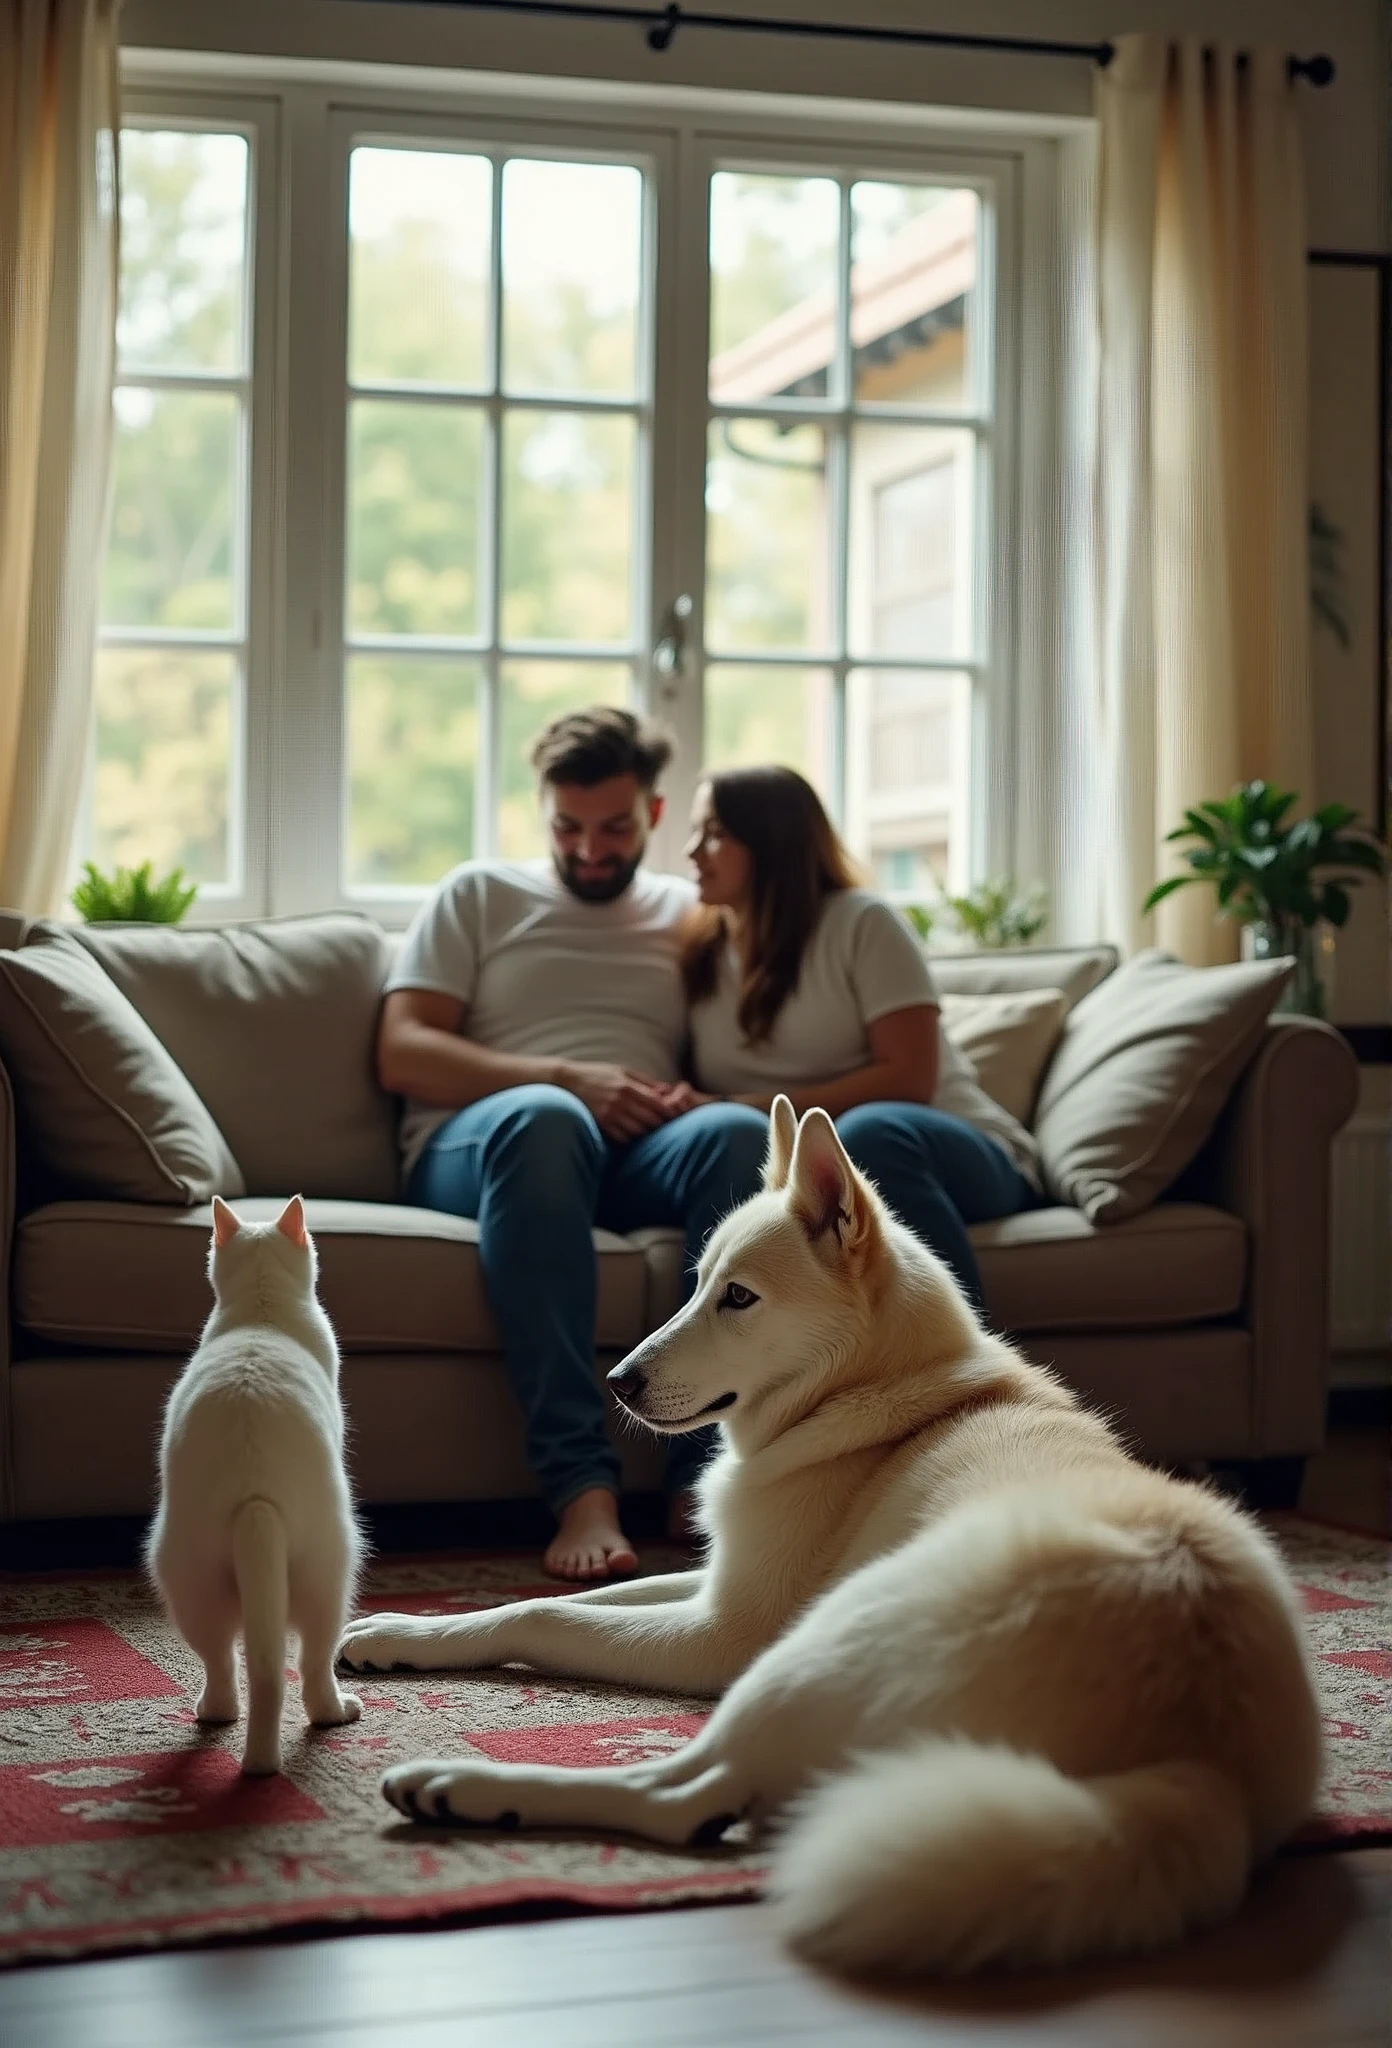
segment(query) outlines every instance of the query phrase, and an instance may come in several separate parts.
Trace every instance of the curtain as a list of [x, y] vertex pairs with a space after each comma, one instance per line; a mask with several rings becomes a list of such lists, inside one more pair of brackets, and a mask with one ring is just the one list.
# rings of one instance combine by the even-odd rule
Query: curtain
[[88, 761], [95, 637], [109, 489], [117, 284], [116, 142], [118, 115], [116, 0], [0, 0], [0, 905], [35, 913], [53, 911], [61, 902]]
[[1259, 775], [1313, 797], [1313, 726], [1310, 683], [1306, 465], [1307, 335], [1304, 187], [1297, 119], [1283, 53], [1131, 35], [1100, 77], [1095, 259], [1097, 307], [1092, 606], [1095, 631], [1087, 728], [1096, 777], [1089, 859], [1094, 929], [1127, 950], [1157, 942], [1197, 965], [1236, 957], [1237, 927], [1216, 918], [1210, 891], [1178, 891], [1149, 919], [1140, 910], [1148, 890], [1174, 866], [1162, 841], [1188, 808]]

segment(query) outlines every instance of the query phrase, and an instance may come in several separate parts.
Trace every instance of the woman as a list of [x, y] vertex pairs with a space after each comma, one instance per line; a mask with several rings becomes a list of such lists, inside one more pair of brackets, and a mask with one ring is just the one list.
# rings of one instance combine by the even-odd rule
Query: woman
[[977, 1310], [983, 1306], [980, 1278], [966, 1226], [1028, 1209], [1040, 1199], [1037, 1154], [1029, 1134], [979, 1088], [973, 1070], [940, 1030], [938, 1004], [927, 962], [906, 923], [888, 904], [858, 885], [858, 874], [811, 785], [791, 768], [764, 767], [716, 772], [697, 791], [687, 855], [696, 871], [701, 901], [685, 941], [684, 966], [690, 1009], [691, 1059], [699, 1100], [728, 1100], [768, 1110], [776, 1093], [787, 1093], [798, 1113], [817, 1105], [832, 1115], [846, 1149], [903, 1222], [947, 1263]]

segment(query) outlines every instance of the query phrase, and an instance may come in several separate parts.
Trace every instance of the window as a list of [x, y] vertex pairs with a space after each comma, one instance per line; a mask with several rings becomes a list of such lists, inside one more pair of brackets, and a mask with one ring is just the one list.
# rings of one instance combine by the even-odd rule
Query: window
[[350, 153], [345, 642], [347, 753], [346, 881], [350, 889], [424, 886], [473, 851], [524, 857], [542, 849], [526, 751], [542, 725], [561, 710], [633, 695], [636, 640], [635, 572], [648, 499], [642, 438], [649, 367], [639, 343], [644, 327], [643, 175], [637, 166], [361, 144]]
[[113, 498], [96, 674], [94, 760], [87, 832], [90, 855], [100, 863], [181, 865], [206, 896], [228, 898], [240, 893], [244, 810], [243, 739], [247, 662], [250, 392], [250, 141], [244, 132], [133, 126], [121, 135], [121, 263]]
[[[297, 87], [240, 102], [177, 92], [165, 78], [156, 97], [132, 92], [122, 141], [123, 241], [116, 482], [97, 680], [97, 728], [84, 853], [187, 868], [212, 916], [364, 903], [397, 922], [452, 863], [476, 854], [526, 857], [542, 847], [527, 750], [554, 713], [595, 700], [651, 706], [678, 740], [658, 861], [679, 866], [685, 808], [704, 764], [783, 760], [811, 777], [883, 887], [904, 894], [1001, 864], [1011, 822], [998, 800], [997, 741], [1010, 701], [1010, 371], [1020, 308], [1000, 288], [1020, 166], [1010, 152], [819, 117], [815, 134], [740, 114], [671, 113], [643, 123], [615, 104], [552, 110], [498, 94]], [[654, 659], [680, 594], [691, 594], [677, 661]]]
[[706, 583], [705, 756], [713, 763], [783, 759], [818, 783], [884, 888], [916, 888], [969, 862], [968, 724], [979, 639], [974, 606], [974, 493], [988, 488], [989, 377], [982, 343], [982, 211], [976, 190], [926, 181], [812, 177], [719, 169], [710, 181], [711, 324]]

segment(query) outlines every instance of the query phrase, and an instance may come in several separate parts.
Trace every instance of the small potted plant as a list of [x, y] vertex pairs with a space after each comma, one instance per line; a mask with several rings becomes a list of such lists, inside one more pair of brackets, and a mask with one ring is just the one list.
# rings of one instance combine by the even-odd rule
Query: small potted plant
[[1388, 866], [1383, 849], [1359, 826], [1356, 812], [1343, 804], [1326, 805], [1307, 818], [1286, 822], [1297, 795], [1259, 780], [1237, 786], [1228, 797], [1185, 811], [1185, 823], [1167, 835], [1167, 843], [1190, 841], [1182, 856], [1190, 872], [1169, 877], [1150, 892], [1143, 907], [1147, 913], [1177, 889], [1199, 881], [1216, 889], [1218, 913], [1250, 927], [1253, 957], [1293, 957], [1297, 969], [1279, 1007], [1318, 1017], [1327, 1015], [1327, 994], [1317, 961], [1316, 934], [1321, 923], [1337, 930], [1345, 924], [1351, 908], [1349, 890], [1370, 874], [1381, 878]]
[[944, 903], [960, 934], [978, 948], [995, 950], [1028, 945], [1044, 927], [1048, 918], [1048, 898], [1042, 885], [1036, 884], [1017, 894], [1013, 880], [999, 878], [978, 883], [962, 896], [944, 896]]
[[1017, 894], [1012, 881], [999, 879], [977, 883], [964, 895], [950, 896], [939, 886], [938, 900], [930, 904], [908, 904], [901, 906], [923, 942], [927, 944], [945, 915], [959, 940], [972, 948], [996, 950], [1029, 944], [1045, 926], [1048, 916], [1047, 892], [1038, 883], [1023, 894]]
[[197, 887], [186, 883], [183, 868], [176, 868], [157, 882], [153, 876], [153, 862], [147, 861], [134, 870], [118, 866], [112, 874], [104, 874], [90, 861], [84, 863], [82, 879], [74, 889], [70, 901], [86, 923], [115, 922], [179, 923], [197, 896]]

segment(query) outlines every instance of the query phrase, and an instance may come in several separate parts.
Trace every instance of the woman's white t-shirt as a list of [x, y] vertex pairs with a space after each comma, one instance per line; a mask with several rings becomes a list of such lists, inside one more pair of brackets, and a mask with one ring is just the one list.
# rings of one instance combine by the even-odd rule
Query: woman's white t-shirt
[[[896, 910], [869, 891], [852, 889], [830, 893], [803, 956], [798, 983], [782, 1005], [768, 1039], [752, 1045], [738, 1023], [739, 964], [732, 947], [722, 956], [716, 990], [690, 1010], [692, 1070], [699, 1087], [720, 1095], [765, 1092], [839, 1077], [870, 1062], [869, 1025], [899, 1009], [939, 1002], [928, 964], [913, 932]], [[939, 1027], [939, 1073], [932, 1106], [962, 1119], [998, 1141], [1035, 1188], [1041, 1186], [1037, 1150], [1028, 1132], [980, 1088], [973, 1066]]]

